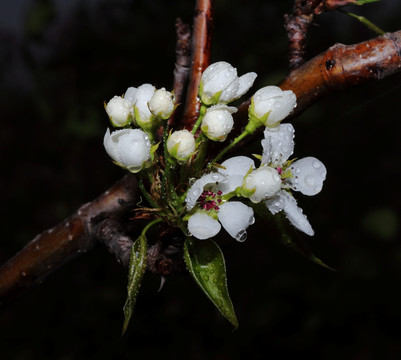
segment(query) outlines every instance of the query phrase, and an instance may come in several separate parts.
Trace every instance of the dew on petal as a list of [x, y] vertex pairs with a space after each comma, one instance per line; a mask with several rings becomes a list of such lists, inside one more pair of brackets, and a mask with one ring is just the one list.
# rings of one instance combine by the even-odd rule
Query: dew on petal
[[246, 230], [241, 230], [235, 237], [236, 240], [240, 242], [244, 242], [247, 238], [247, 234]]

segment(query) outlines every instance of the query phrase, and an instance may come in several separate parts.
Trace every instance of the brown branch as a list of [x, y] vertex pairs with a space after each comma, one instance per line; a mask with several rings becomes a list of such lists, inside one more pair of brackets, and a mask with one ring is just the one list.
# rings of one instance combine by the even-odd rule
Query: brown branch
[[313, 21], [315, 16], [327, 11], [332, 11], [344, 6], [355, 3], [355, 0], [295, 0], [292, 14], [284, 14], [284, 24], [289, 41], [288, 47], [289, 69], [295, 69], [305, 62], [306, 46], [307, 38], [309, 29]]
[[51, 229], [40, 233], [18, 253], [0, 268], [0, 304], [2, 305], [9, 302], [25, 290], [36, 284], [40, 284], [48, 275], [61, 266], [93, 248], [96, 244], [95, 229], [96, 219], [100, 216], [104, 218], [108, 217], [117, 218], [125, 214], [127, 210], [133, 207], [137, 197], [136, 193], [137, 185], [135, 177], [131, 175], [127, 175], [107, 191], [92, 202], [84, 205], [73, 215]]
[[331, 93], [343, 90], [350, 87], [369, 82], [377, 81], [401, 71], [401, 30], [393, 33], [388, 33], [382, 36], [354, 45], [350, 45], [336, 44], [324, 52], [309, 61], [299, 68], [292, 71], [279, 85], [284, 90], [290, 90], [294, 91], [297, 97], [297, 106], [293, 114], [298, 114], [307, 108], [321, 97]]
[[[176, 100], [176, 105], [182, 103], [187, 82], [190, 68], [191, 58], [191, 33], [189, 25], [183, 23], [181, 19], [177, 18], [175, 23], [177, 38], [176, 51], [176, 59], [174, 73], [174, 82], [173, 87]], [[170, 118], [169, 123], [170, 126], [174, 126], [177, 115], [180, 112], [176, 110]]]
[[[393, 75], [401, 71], [401, 31], [386, 34], [358, 44], [350, 45], [337, 44], [312, 59], [297, 69], [291, 71], [289, 75], [277, 85], [284, 90], [291, 90], [297, 95], [297, 105], [292, 114], [292, 117], [302, 112], [323, 96], [361, 84], [380, 80], [388, 76]], [[235, 118], [237, 128], [246, 125], [248, 118], [248, 108], [250, 104], [250, 99], [241, 104]]]
[[192, 47], [192, 55], [190, 76], [182, 122], [183, 127], [191, 129], [199, 114], [199, 102], [197, 98], [198, 90], [202, 72], [203, 72], [210, 63], [210, 54], [213, 16], [214, 4], [214, 0], [197, 0], [196, 4], [193, 28]]

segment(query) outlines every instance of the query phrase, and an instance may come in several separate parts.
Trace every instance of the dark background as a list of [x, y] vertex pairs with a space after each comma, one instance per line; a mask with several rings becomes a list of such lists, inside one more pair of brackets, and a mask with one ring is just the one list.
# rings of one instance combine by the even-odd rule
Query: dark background
[[[127, 274], [101, 246], [56, 272], [40, 286], [24, 295], [0, 314], [0, 353], [2, 359], [133, 359], [137, 358], [192, 359], [272, 359], [307, 356], [311, 359], [399, 359], [401, 355], [401, 294], [399, 290], [401, 276], [400, 209], [400, 114], [401, 78], [399, 74], [380, 82], [357, 87], [322, 100], [294, 120], [296, 131], [295, 157], [316, 156], [327, 165], [328, 177], [321, 193], [314, 197], [296, 196], [317, 234], [309, 240], [310, 249], [338, 272], [327, 271], [281, 245], [273, 222], [252, 227], [245, 244], [224, 238], [219, 241], [226, 257], [230, 292], [241, 326], [235, 332], [187, 275], [169, 279], [161, 293], [157, 293], [159, 278], [150, 275], [145, 278], [130, 328], [124, 337], [120, 337]], [[88, 0], [82, 1], [18, 1], [3, 3], [0, 18], [0, 98], [1, 218], [0, 264], [12, 256], [38, 233], [54, 225], [112, 185], [124, 173], [111, 163], [101, 142], [108, 123], [102, 102], [132, 86], [148, 82], [160, 87], [171, 88], [175, 45], [174, 18], [180, 16], [186, 23], [192, 23], [194, 1], [118, 1]], [[218, 0], [217, 4], [212, 61], [227, 60], [242, 72], [255, 71], [259, 75], [252, 90], [278, 82], [286, 73], [286, 35], [282, 25], [283, 14], [291, 10], [292, 2], [280, 0]], [[337, 42], [351, 44], [376, 36], [356, 21], [338, 11], [318, 17], [310, 35], [308, 49], [311, 57]], [[365, 16], [388, 32], [401, 29], [401, 3], [397, 0], [383, 0], [378, 3], [347, 9]]]

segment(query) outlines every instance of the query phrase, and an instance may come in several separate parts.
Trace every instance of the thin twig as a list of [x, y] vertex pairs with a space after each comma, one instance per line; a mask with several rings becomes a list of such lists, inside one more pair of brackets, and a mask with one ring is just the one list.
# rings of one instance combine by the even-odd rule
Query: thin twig
[[[173, 87], [176, 100], [176, 105], [181, 104], [183, 101], [189, 73], [191, 61], [191, 33], [189, 25], [183, 23], [181, 19], [177, 18], [175, 23], [177, 38], [176, 49], [175, 51], [176, 55], [176, 59], [174, 73], [174, 83]], [[173, 112], [172, 116], [170, 117], [169, 124], [172, 128], [175, 124], [175, 120], [180, 113], [179, 108]]]
[[186, 128], [191, 129], [197, 118], [198, 117], [200, 105], [197, 97], [199, 85], [202, 73], [210, 63], [210, 57], [213, 16], [214, 4], [214, 0], [197, 0], [196, 4], [192, 40], [192, 54], [190, 75], [185, 107], [181, 125]]

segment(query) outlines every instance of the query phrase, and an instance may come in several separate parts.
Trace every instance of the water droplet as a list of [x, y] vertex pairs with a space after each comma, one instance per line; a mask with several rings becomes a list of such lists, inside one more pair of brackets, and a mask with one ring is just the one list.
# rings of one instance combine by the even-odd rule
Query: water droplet
[[138, 165], [140, 166], [136, 165], [130, 165], [132, 166], [128, 166], [127, 169], [131, 172], [135, 173], [140, 171], [142, 167], [143, 166]]
[[302, 171], [298, 168], [295, 168], [295, 173], [298, 174]]
[[240, 242], [244, 242], [247, 238], [247, 234], [246, 230], [243, 230], [239, 231], [237, 235], [235, 237], [236, 240]]
[[253, 225], [255, 222], [255, 217], [252, 216], [249, 221], [249, 225]]
[[312, 164], [312, 165], [315, 169], [319, 169], [321, 167], [321, 163], [319, 161], [315, 160], [314, 160]]
[[309, 176], [310, 177], [306, 177], [304, 180], [306, 185], [311, 187], [315, 185], [315, 179], [313, 177]]
[[212, 179], [216, 181], [220, 179], [220, 178], [217, 174], [213, 174], [215, 175], [212, 175]]

